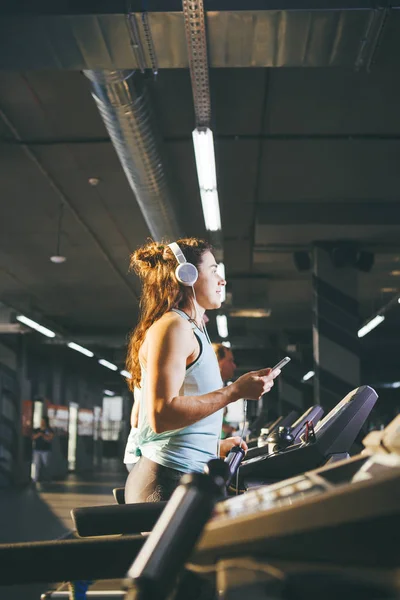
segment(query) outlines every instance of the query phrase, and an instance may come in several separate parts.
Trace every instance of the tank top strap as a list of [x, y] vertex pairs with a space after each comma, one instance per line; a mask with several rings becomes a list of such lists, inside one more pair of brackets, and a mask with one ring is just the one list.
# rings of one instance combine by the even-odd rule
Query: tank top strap
[[190, 325], [192, 329], [193, 330], [197, 329], [197, 325], [193, 321], [185, 312], [179, 309], [173, 308], [172, 307], [171, 311], [176, 313], [189, 322]]
[[190, 324], [192, 328], [196, 335], [200, 335], [200, 337], [203, 337], [211, 346], [211, 340], [210, 340], [205, 324], [203, 329], [198, 326], [193, 319], [192, 319], [183, 311], [179, 309], [174, 308], [170, 310], [175, 312], [187, 320]]

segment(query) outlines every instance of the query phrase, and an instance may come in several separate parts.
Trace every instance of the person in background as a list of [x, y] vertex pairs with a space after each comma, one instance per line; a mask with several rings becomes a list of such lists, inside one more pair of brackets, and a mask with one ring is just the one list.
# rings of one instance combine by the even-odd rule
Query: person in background
[[[236, 366], [234, 359], [233, 352], [221, 343], [214, 343], [212, 345], [217, 358], [222, 380], [225, 384], [233, 379], [236, 370]], [[234, 433], [236, 429], [226, 419], [228, 411], [228, 407], [225, 407], [223, 413], [222, 427], [221, 434], [221, 439], [226, 439]]]
[[217, 358], [222, 380], [225, 384], [233, 379], [237, 366], [234, 361], [234, 357], [232, 351], [221, 343], [214, 343], [212, 345]]
[[[33, 443], [33, 457], [34, 471], [33, 480], [36, 484], [41, 478], [43, 466], [47, 471], [50, 457], [52, 441], [54, 436], [54, 432], [49, 425], [49, 420], [47, 416], [44, 416], [41, 420], [41, 427], [34, 429], [32, 437]], [[48, 478], [48, 473], [45, 474]]]

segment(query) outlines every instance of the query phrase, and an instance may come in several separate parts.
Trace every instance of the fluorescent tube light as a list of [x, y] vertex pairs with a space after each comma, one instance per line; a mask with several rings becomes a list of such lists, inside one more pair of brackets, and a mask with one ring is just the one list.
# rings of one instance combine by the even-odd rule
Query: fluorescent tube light
[[227, 319], [226, 315], [217, 315], [216, 320], [217, 324], [217, 328], [219, 336], [223, 338], [227, 338], [228, 336], [228, 330]]
[[120, 373], [123, 376], [129, 379], [132, 379], [132, 377], [131, 373], [125, 370], [121, 370]]
[[106, 367], [110, 369], [110, 370], [117, 371], [118, 369], [118, 367], [112, 363], [104, 359], [99, 359], [98, 361], [101, 365]]
[[217, 185], [214, 146], [212, 131], [208, 128], [202, 129], [195, 129], [192, 134], [197, 172], [199, 184], [202, 206], [206, 229], [210, 231], [217, 231], [221, 229], [221, 221]]
[[194, 148], [197, 171], [200, 189], [207, 190], [215, 190], [217, 186], [213, 134], [209, 128], [203, 129], [195, 129], [192, 133]]
[[400, 381], [394, 381], [396, 382], [384, 383], [380, 384], [376, 384], [376, 387], [381, 388], [395, 389], [400, 388]]
[[372, 319], [358, 331], [358, 337], [360, 338], [366, 335], [367, 334], [385, 320], [385, 317], [382, 315], [378, 315]]
[[71, 342], [67, 344], [68, 347], [81, 353], [89, 357], [93, 357], [94, 355], [94, 353], [87, 349], [73, 342]]
[[306, 381], [312, 378], [315, 374], [315, 372], [314, 371], [310, 371], [308, 372], [303, 376], [302, 380], [305, 381]]
[[36, 330], [42, 334], [48, 337], [52, 338], [56, 336], [56, 334], [52, 331], [44, 327], [32, 320], [22, 315], [19, 315], [15, 318], [22, 323]]
[[216, 189], [212, 190], [208, 190], [200, 189], [200, 193], [205, 224], [206, 229], [210, 231], [217, 231], [221, 229], [221, 221], [219, 204], [218, 193]]

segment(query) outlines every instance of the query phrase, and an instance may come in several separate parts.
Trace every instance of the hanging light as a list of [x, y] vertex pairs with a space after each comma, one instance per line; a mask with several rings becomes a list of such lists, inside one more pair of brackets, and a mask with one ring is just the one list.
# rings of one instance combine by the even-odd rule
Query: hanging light
[[65, 262], [66, 261], [66, 257], [60, 253], [60, 244], [61, 232], [63, 213], [64, 205], [62, 202], [60, 205], [60, 209], [58, 225], [57, 238], [57, 242], [56, 251], [55, 255], [50, 256], [50, 261], [56, 264], [60, 264]]

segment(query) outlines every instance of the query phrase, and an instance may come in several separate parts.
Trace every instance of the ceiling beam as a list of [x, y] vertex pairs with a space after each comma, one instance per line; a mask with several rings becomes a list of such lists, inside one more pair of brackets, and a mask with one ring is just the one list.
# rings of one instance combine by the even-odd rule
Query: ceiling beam
[[[269, 244], [267, 243], [256, 243], [253, 250], [254, 253], [271, 254], [291, 254], [296, 251], [306, 250], [310, 250], [312, 244], [307, 242], [303, 243], [284, 243], [280, 244], [274, 243]], [[362, 245], [362, 249], [385, 255], [398, 253], [400, 250], [400, 239], [398, 243], [381, 241], [375, 242], [367, 241], [363, 241]]]
[[316, 224], [327, 225], [368, 225], [372, 226], [383, 225], [400, 225], [400, 204], [398, 200], [389, 202], [377, 199], [371, 201], [367, 199], [348, 200], [344, 201], [306, 201], [300, 200], [296, 202], [268, 202], [258, 205], [257, 212], [257, 225], [312, 225]]
[[[253, 134], [214, 134], [214, 140], [221, 142], [231, 142], [252, 141], [256, 142], [265, 141], [321, 141], [325, 142], [334, 141], [346, 141], [350, 142], [359, 141], [391, 141], [395, 142], [400, 141], [400, 133], [357, 133], [347, 132], [338, 134], [316, 133], [306, 133], [302, 134], [292, 133], [283, 133], [273, 134], [269, 133]], [[18, 140], [7, 137], [0, 137], [0, 142], [4, 144], [38, 146], [72, 144], [96, 144], [111, 143], [110, 137], [106, 136], [100, 136], [98, 137], [50, 138], [45, 139], [29, 138]], [[167, 144], [184, 143], [192, 143], [192, 135], [177, 135], [164, 137], [163, 142]]]
[[[359, 141], [400, 141], [400, 133], [358, 133], [346, 132], [337, 134], [333, 133], [271, 133], [249, 134], [215, 134], [214, 139], [220, 142], [225, 141], [231, 142], [250, 141], [256, 142], [261, 141], [321, 141], [325, 142], [332, 141], [346, 141], [350, 142]], [[192, 140], [189, 135], [175, 135], [163, 138], [165, 143], [186, 143]]]
[[[83, 0], [72, 2], [68, 0], [59, 0], [55, 2], [51, 0], [37, 0], [33, 3], [27, 0], [18, 2], [14, 0], [2, 0], [0, 7], [0, 14], [11, 15], [71, 15], [94, 14], [123, 14], [127, 12], [143, 12], [144, 5], [143, 0], [97, 0]], [[367, 8], [365, 0], [347, 0], [338, 4], [337, 0], [271, 0], [268, 4], [267, 10], [358, 10]], [[228, 3], [224, 0], [204, 0], [204, 5], [206, 11], [235, 11], [266, 10], [266, 0], [232, 0]], [[149, 12], [182, 12], [182, 0], [151, 0], [148, 6]]]

